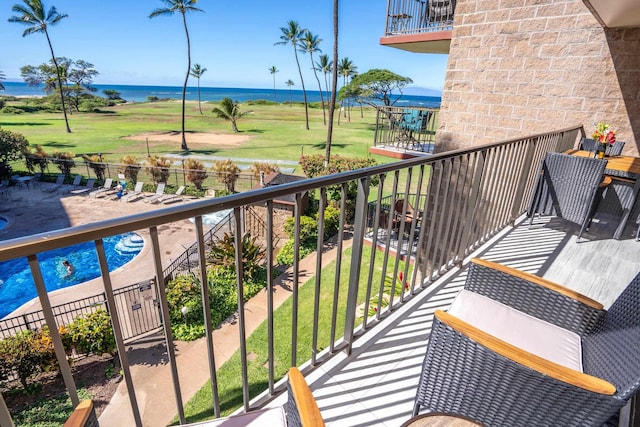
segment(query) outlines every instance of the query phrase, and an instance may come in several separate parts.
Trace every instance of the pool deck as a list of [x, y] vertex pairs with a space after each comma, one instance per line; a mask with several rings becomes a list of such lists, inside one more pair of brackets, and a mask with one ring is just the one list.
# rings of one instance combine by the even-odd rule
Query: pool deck
[[[132, 202], [113, 200], [111, 196], [96, 198], [79, 195], [62, 194], [55, 192], [43, 191], [53, 186], [44, 183], [35, 188], [19, 187], [13, 188], [0, 202], [0, 215], [8, 220], [7, 226], [0, 231], [0, 241], [94, 222], [164, 208], [172, 205], [144, 203], [142, 199]], [[164, 225], [158, 228], [163, 267], [167, 265], [195, 241], [195, 225], [187, 220]], [[149, 231], [145, 229], [136, 232], [145, 239], [145, 246], [138, 256], [128, 263], [112, 272], [111, 277], [114, 290], [155, 276], [153, 262], [148, 262], [151, 251]], [[102, 279], [98, 278], [81, 284], [49, 293], [52, 305], [57, 305], [66, 302], [101, 293], [103, 289]], [[7, 317], [39, 310], [40, 306], [38, 299], [34, 299], [11, 313]], [[184, 198], [181, 203], [188, 203], [197, 199]], [[76, 270], [83, 267], [75, 265]]]

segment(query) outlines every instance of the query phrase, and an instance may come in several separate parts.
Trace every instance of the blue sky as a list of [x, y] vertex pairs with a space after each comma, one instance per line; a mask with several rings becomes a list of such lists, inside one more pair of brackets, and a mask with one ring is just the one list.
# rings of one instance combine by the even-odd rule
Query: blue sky
[[[301, 89], [292, 46], [274, 46], [282, 33], [279, 29], [294, 19], [324, 40], [320, 45], [323, 53], [332, 54], [332, 0], [299, 1], [285, 0], [270, 1], [258, 0], [228, 1], [200, 0], [197, 5], [206, 12], [187, 14], [192, 48], [192, 63], [199, 63], [208, 70], [200, 81], [203, 86], [228, 87], [269, 88], [273, 86], [273, 78], [267, 69], [274, 65], [279, 71], [276, 75], [276, 87], [286, 89], [285, 80], [292, 79], [295, 83], [294, 88]], [[49, 30], [56, 55], [92, 62], [101, 74], [93, 82], [99, 84], [182, 85], [186, 64], [186, 42], [180, 14], [147, 18], [153, 9], [165, 6], [160, 0], [44, 0], [45, 8], [55, 5], [59, 12], [70, 16]], [[447, 55], [418, 54], [378, 45], [384, 29], [386, 9], [386, 0], [341, 0], [340, 5], [340, 23], [339, 56], [350, 58], [362, 73], [372, 68], [385, 68], [413, 79], [415, 86], [441, 91], [444, 80]], [[0, 70], [5, 73], [7, 80], [20, 80], [20, 66], [35, 65], [48, 61], [50, 56], [44, 35], [38, 33], [22, 38], [24, 27], [6, 20], [14, 14], [10, 9], [18, 0], [8, 0], [0, 5], [0, 39], [3, 45], [0, 57]], [[299, 56], [307, 89], [317, 89], [308, 54]]]

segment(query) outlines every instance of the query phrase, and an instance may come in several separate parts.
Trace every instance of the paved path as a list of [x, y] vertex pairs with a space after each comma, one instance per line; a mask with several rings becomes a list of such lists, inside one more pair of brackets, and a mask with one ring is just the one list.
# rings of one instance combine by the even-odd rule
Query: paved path
[[[144, 426], [166, 426], [177, 413], [170, 370], [162, 337], [154, 336], [140, 342], [127, 349], [136, 396]], [[180, 342], [176, 344], [176, 357], [183, 402], [186, 403], [207, 381], [209, 373], [206, 338], [191, 342]], [[99, 422], [101, 427], [135, 426], [125, 383], [123, 380], [107, 407], [100, 417]], [[239, 347], [238, 323], [225, 323], [222, 327], [214, 331], [214, 353], [217, 369], [229, 359]], [[263, 291], [245, 304], [245, 313], [246, 333], [248, 337], [266, 318], [267, 293]], [[291, 267], [274, 281], [274, 308], [278, 308], [291, 294]], [[299, 286], [303, 284], [314, 276], [316, 265], [315, 252], [300, 262]], [[335, 245], [329, 244], [325, 250], [322, 264], [323, 268], [336, 259], [337, 249]], [[344, 249], [351, 247], [351, 234], [345, 234]]]

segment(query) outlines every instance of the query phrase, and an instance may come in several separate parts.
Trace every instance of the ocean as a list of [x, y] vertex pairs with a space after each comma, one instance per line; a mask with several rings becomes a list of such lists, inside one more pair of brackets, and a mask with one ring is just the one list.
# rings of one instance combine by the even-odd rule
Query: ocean
[[[182, 87], [176, 86], [112, 85], [96, 84], [92, 85], [97, 89], [96, 95], [104, 96], [103, 90], [110, 89], [118, 91], [124, 100], [136, 102], [145, 102], [150, 95], [160, 98], [182, 99]], [[253, 100], [274, 100], [274, 89], [224, 88], [200, 87], [202, 101], [212, 101], [216, 102], [226, 97], [242, 102]], [[43, 96], [44, 92], [41, 87], [32, 87], [23, 82], [8, 82], [4, 81], [5, 91], [0, 91], [0, 95], [21, 96]], [[429, 96], [404, 95], [394, 105], [399, 106], [439, 107], [441, 98]], [[275, 101], [284, 102], [290, 101], [297, 102], [303, 102], [303, 91], [296, 89], [275, 89]], [[187, 89], [186, 100], [198, 101], [198, 88], [190, 86]], [[307, 90], [307, 102], [320, 102], [320, 91]]]

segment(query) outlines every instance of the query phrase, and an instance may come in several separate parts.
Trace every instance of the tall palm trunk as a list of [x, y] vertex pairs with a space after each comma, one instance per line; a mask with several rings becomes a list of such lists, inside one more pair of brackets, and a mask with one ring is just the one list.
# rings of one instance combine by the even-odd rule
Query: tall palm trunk
[[191, 69], [190, 46], [190, 41], [189, 34], [187, 26], [186, 18], [186, 14], [182, 13], [183, 17], [183, 21], [187, 42], [188, 65], [186, 74], [183, 86], [182, 95], [182, 105], [181, 136], [182, 141], [181, 146], [181, 150], [188, 150], [186, 139], [185, 130], [185, 119], [186, 97], [186, 90]]
[[333, 126], [337, 87], [338, 77], [338, 0], [333, 0], [333, 20], [334, 34], [333, 55], [332, 78], [332, 85], [331, 96], [329, 104], [329, 113], [328, 130], [325, 155], [325, 166], [327, 166], [330, 160], [332, 139]]
[[62, 84], [62, 80], [60, 75], [60, 71], [53, 49], [52, 44], [49, 37], [48, 32], [45, 30], [44, 32], [49, 46], [52, 57], [52, 60], [56, 69], [56, 72], [59, 90], [61, 98], [62, 109], [64, 116], [66, 128], [66, 133], [72, 133], [69, 125], [68, 120], [65, 102], [64, 92]]
[[199, 76], [197, 80], [198, 86], [198, 101], [199, 111], [202, 116], [203, 114], [201, 106], [201, 101], [200, 84], [200, 78]]
[[305, 110], [306, 126], [306, 130], [309, 130], [309, 123], [308, 106], [305, 86], [297, 53], [297, 47], [294, 43], [293, 45], [294, 53], [299, 73], [301, 80]]
[[323, 93], [320, 81], [318, 76], [316, 66], [315, 68], [313, 58], [313, 54], [311, 51], [309, 52], [313, 71], [318, 84], [321, 99], [323, 114], [323, 124], [325, 125], [327, 124], [325, 107]]

